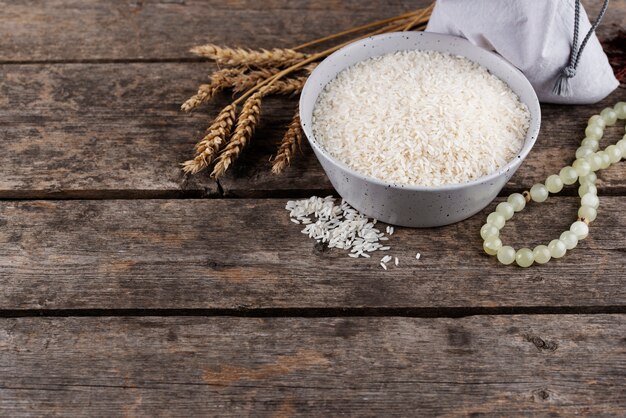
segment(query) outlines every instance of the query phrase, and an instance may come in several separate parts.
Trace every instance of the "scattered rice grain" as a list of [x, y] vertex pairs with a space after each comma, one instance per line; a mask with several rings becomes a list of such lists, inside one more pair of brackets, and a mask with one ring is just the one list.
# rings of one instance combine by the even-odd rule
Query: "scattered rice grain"
[[319, 197], [314, 196], [308, 199], [287, 202], [286, 208], [290, 213], [291, 221], [297, 224], [303, 224], [304, 228], [301, 232], [317, 242], [321, 242], [327, 244], [329, 248], [337, 248], [349, 250], [349, 256], [353, 258], [364, 257], [369, 259], [371, 252], [379, 250], [389, 250], [389, 246], [384, 247], [380, 242], [388, 239], [384, 233], [374, 227], [374, 220], [370, 221], [366, 216], [360, 213], [343, 200], [337, 205], [333, 196]]

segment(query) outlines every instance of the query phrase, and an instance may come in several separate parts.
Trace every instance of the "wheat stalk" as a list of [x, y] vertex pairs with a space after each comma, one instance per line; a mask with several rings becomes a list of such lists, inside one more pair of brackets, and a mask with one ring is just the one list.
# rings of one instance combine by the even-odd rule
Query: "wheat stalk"
[[[253, 87], [263, 81], [276, 75], [281, 70], [278, 68], [260, 68], [262, 69], [253, 70], [249, 72], [233, 78], [231, 84], [234, 93], [241, 93]], [[314, 68], [319, 64], [316, 63], [312, 63], [301, 70], [308, 75], [312, 72]]]
[[184, 173], [196, 174], [209, 166], [223, 147], [233, 127], [236, 115], [236, 105], [230, 104], [223, 109], [217, 116], [212, 124], [207, 130], [206, 134], [196, 145], [196, 156], [192, 159], [187, 161], [182, 164]]
[[[182, 110], [188, 112], [193, 110], [202, 104], [207, 102], [217, 93], [225, 89], [232, 88], [234, 93], [240, 93], [253, 87], [260, 82], [277, 74], [281, 70], [278, 68], [264, 68], [248, 71], [241, 68], [228, 68], [213, 72], [210, 83], [201, 85], [197, 93], [186, 101], [181, 107]], [[287, 86], [283, 86], [283, 89], [277, 89], [273, 94], [291, 94], [295, 92]], [[317, 64], [315, 63], [302, 69], [308, 74], [314, 69]]]
[[307, 79], [306, 75], [277, 81], [270, 85], [268, 85], [264, 95], [277, 94], [287, 95], [301, 92]]
[[402, 30], [405, 31], [409, 31], [414, 27], [422, 24], [428, 21], [433, 9], [434, 9], [435, 3], [432, 3], [427, 7], [419, 11], [416, 15]]
[[252, 95], [245, 101], [234, 132], [230, 140], [224, 149], [217, 158], [211, 177], [218, 178], [223, 175], [234, 161], [238, 158], [242, 151], [249, 142], [260, 119], [261, 105], [262, 98], [267, 95], [279, 93], [282, 94], [289, 94], [300, 92], [306, 80], [306, 76], [283, 80], [279, 80], [272, 84], [264, 87]]
[[[301, 91], [308, 76], [292, 76], [304, 70], [308, 75], [322, 58], [356, 40], [382, 33], [423, 27], [428, 22], [434, 3], [428, 7], [354, 28], [318, 39], [298, 46], [292, 49], [252, 50], [248, 49], [220, 47], [213, 44], [209, 44], [193, 48], [191, 52], [215, 61], [219, 64], [238, 67], [218, 71], [212, 78], [210, 83], [201, 86], [197, 94], [183, 104], [183, 110], [191, 110], [209, 99], [220, 90], [230, 88], [241, 95], [223, 110], [209, 128], [206, 135], [196, 146], [197, 154], [194, 159], [183, 163], [183, 169], [188, 173], [196, 173], [211, 164], [215, 159], [215, 165], [210, 177], [217, 178], [221, 177], [238, 157], [249, 142], [260, 119], [262, 97], [271, 94], [293, 94]], [[291, 161], [302, 138], [302, 133], [299, 123], [299, 117], [296, 113], [280, 145], [272, 167], [273, 173], [281, 173]], [[314, 54], [306, 54], [295, 50], [324, 42], [349, 34], [374, 27], [378, 29]], [[232, 135], [228, 141], [235, 119], [235, 107], [243, 101], [243, 107]]]
[[221, 47], [214, 44], [208, 44], [195, 47], [189, 51], [197, 55], [211, 59], [219, 64], [233, 66], [268, 66], [272, 67], [279, 66], [289, 66], [307, 57], [309, 55], [291, 49], [281, 48], [254, 50], [249, 49]]
[[[284, 69], [283, 69], [274, 76], [259, 83], [255, 86], [247, 91], [232, 103], [239, 104], [258, 91], [274, 83], [281, 78], [294, 72], [302, 70], [306, 66], [320, 59], [324, 58], [334, 52], [352, 43], [357, 40], [366, 38], [378, 34], [395, 31], [403, 28], [407, 24], [403, 22], [404, 23], [389, 25], [377, 30], [354, 39], [335, 46], [318, 53], [309, 55], [300, 61]], [[426, 20], [428, 20], [428, 16], [425, 16]]]
[[275, 174], [280, 174], [289, 165], [292, 159], [301, 145], [303, 134], [299, 114], [299, 108], [296, 108], [295, 114], [282, 140], [272, 164], [272, 172]]
[[423, 9], [419, 9], [414, 11], [395, 16], [352, 28], [333, 34], [304, 43], [292, 48], [292, 49], [297, 50], [301, 49], [322, 43], [354, 33], [380, 26], [387, 24], [393, 23], [410, 18], [420, 13]]
[[234, 93], [240, 93], [249, 89], [253, 87], [260, 82], [277, 74], [281, 70], [278, 68], [258, 68], [250, 71], [246, 73], [243, 73], [238, 76], [233, 78], [231, 84]]

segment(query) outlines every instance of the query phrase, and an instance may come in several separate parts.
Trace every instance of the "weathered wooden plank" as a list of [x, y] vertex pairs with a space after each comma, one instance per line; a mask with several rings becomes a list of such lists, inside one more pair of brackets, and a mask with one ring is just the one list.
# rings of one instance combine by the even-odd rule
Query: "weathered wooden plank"
[[0, 410], [3, 416], [266, 416], [326, 415], [373, 416], [404, 416], [414, 413], [424, 416], [526, 416], [530, 415], [571, 416], [621, 416], [626, 406], [626, 361], [623, 336], [626, 331], [625, 315], [560, 316], [483, 316], [458, 319], [388, 318], [201, 318], [195, 317], [143, 318], [21, 318], [0, 320]]
[[[185, 181], [178, 165], [190, 156], [195, 142], [201, 135], [212, 117], [230, 98], [225, 94], [206, 108], [189, 117], [178, 110], [181, 103], [193, 93], [213, 67], [204, 63], [142, 63], [130, 64], [13, 65], [0, 67], [4, 75], [0, 79], [0, 138], [4, 152], [0, 154], [0, 198], [80, 197], [84, 198], [174, 196], [185, 194], [196, 196], [218, 194], [217, 186], [205, 173]], [[266, 100], [263, 107], [263, 121], [250, 146], [221, 184], [227, 196], [252, 197], [330, 193], [333, 189], [309, 147], [305, 145], [302, 156], [284, 174], [277, 176], [270, 173], [269, 157], [273, 154], [292, 115], [295, 104], [293, 99], [277, 98]], [[589, 115], [619, 100], [626, 100], [626, 89], [620, 89], [600, 105], [575, 107], [543, 106], [542, 134], [534, 150], [504, 191], [520, 190], [540, 181], [571, 161]], [[600, 187], [603, 193], [626, 194], [626, 164], [620, 164], [601, 173]], [[609, 139], [615, 141], [623, 134], [623, 123], [609, 131]]]
[[174, 64], [161, 63], [156, 64], [62, 65], [21, 65], [0, 67], [0, 140], [4, 151], [0, 154], [0, 197], [83, 197], [90, 198], [175, 196], [182, 193], [201, 195], [217, 195], [217, 184], [206, 177], [197, 176], [186, 183], [178, 164], [189, 156], [195, 138], [201, 137], [209, 118], [203, 111], [191, 117], [180, 112], [180, 103], [193, 92], [207, 70], [205, 63]]
[[[626, 197], [603, 197], [598, 219], [591, 227], [591, 236], [565, 258], [528, 269], [502, 265], [482, 252], [482, 241], [478, 233], [488, 211], [463, 222], [438, 229], [399, 229], [390, 237], [391, 255], [399, 257], [400, 266], [383, 272], [378, 263], [383, 252], [370, 259], [352, 259], [343, 250], [328, 250], [301, 234], [301, 227], [290, 222], [283, 199], [263, 200], [229, 199], [77, 201], [6, 201], [0, 203], [0, 306], [4, 309], [41, 309], [206, 308], [210, 309], [273, 308], [420, 308], [430, 309], [466, 307], [603, 307], [626, 306], [624, 279], [626, 240], [626, 218], [622, 215]], [[560, 235], [575, 218], [579, 198], [562, 198], [531, 206], [501, 231], [505, 242], [518, 247], [546, 243]], [[416, 251], [422, 252], [421, 260], [415, 260]]]
[[0, 19], [0, 62], [54, 60], [175, 59], [192, 57], [188, 50], [193, 46], [208, 42], [213, 42], [252, 47], [289, 47], [361, 24], [396, 15], [429, 4], [429, 0], [375, 2], [320, 0], [313, 2], [302, 0], [274, 0], [270, 1], [236, 0], [207, 1], [191, 0], [167, 0], [112, 2], [104, 0], [54, 0], [50, 1], [22, 0], [3, 3]]
[[[256, 47], [291, 46], [370, 21], [398, 14], [428, 4], [429, 0], [400, 1], [317, 0], [313, 2], [302, 0], [276, 0], [259, 2], [251, 0], [223, 0], [219, 1], [171, 0], [113, 2], [102, 0], [55, 0], [49, 1], [22, 0], [3, 3], [0, 18], [0, 61], [115, 59], [173, 59], [189, 57], [188, 48], [207, 41]], [[626, 26], [626, 7], [623, 2], [614, 1], [598, 31], [602, 38]], [[591, 15], [596, 14], [601, 0], [583, 1]]]

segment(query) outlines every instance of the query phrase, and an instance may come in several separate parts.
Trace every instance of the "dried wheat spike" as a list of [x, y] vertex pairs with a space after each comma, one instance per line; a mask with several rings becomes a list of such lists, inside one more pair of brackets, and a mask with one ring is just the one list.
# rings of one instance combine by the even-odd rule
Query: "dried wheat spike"
[[308, 77], [302, 76], [277, 81], [268, 86], [265, 94], [282, 94], [286, 95], [293, 94], [301, 92], [306, 81]]
[[211, 177], [216, 178], [221, 177], [238, 157], [251, 138], [255, 128], [258, 123], [260, 118], [261, 102], [262, 98], [270, 89], [264, 88], [255, 93], [246, 100], [243, 106], [242, 111], [237, 121], [237, 125], [233, 134], [229, 142], [217, 158]]
[[[272, 77], [278, 73], [280, 69], [277, 68], [273, 69], [262, 69], [254, 70], [240, 76], [233, 78], [232, 87], [234, 93], [241, 93], [250, 89], [257, 85], [260, 82]], [[278, 81], [275, 83], [283, 88], [276, 88], [275, 94], [291, 94], [295, 92], [300, 91], [307, 77], [298, 77], [294, 78], [291, 78], [289, 83]], [[316, 67], [314, 66], [308, 66], [303, 69], [308, 75]]]
[[215, 61], [219, 64], [233, 66], [244, 66], [248, 65], [261, 66], [288, 66], [296, 63], [308, 57], [308, 55], [291, 49], [282, 49], [276, 48], [269, 50], [264, 49], [258, 50], [254, 50], [239, 48], [235, 48], [221, 47], [214, 44], [207, 44], [192, 48], [191, 52], [197, 55], [208, 58]]
[[216, 71], [212, 74], [210, 83], [201, 85], [199, 88], [197, 93], [186, 101], [181, 107], [182, 110], [188, 112], [211, 99], [216, 93], [226, 88], [232, 87], [232, 81], [238, 76], [242, 75], [245, 70], [241, 69], [224, 69]]
[[226, 142], [234, 124], [236, 113], [236, 106], [232, 104], [227, 106], [221, 111], [208, 129], [204, 138], [196, 144], [196, 155], [193, 159], [189, 160], [182, 164], [184, 173], [195, 174], [208, 167], [215, 158]]
[[[270, 78], [280, 72], [280, 68], [268, 69], [262, 68], [246, 72], [246, 69], [238, 68], [229, 68], [216, 71], [211, 77], [211, 82], [200, 86], [198, 92], [184, 103], [181, 107], [182, 110], [188, 112], [207, 102], [217, 93], [225, 89], [232, 88], [234, 93], [240, 93], [254, 87], [260, 82]], [[274, 89], [273, 94], [292, 94], [301, 91], [303, 85], [307, 77], [299, 77], [280, 81], [275, 83], [278, 87]], [[314, 66], [308, 66], [303, 69], [308, 73], [311, 72]]]
[[241, 93], [250, 89], [257, 85], [260, 82], [272, 77], [282, 70], [279, 68], [261, 68], [259, 69], [252, 70], [246, 73], [243, 73], [238, 76], [233, 78], [231, 85], [234, 93]]
[[307, 77], [292, 78], [294, 79], [279, 80], [262, 88], [247, 99], [244, 104], [242, 111], [238, 119], [236, 127], [231, 139], [227, 145], [217, 158], [211, 177], [218, 178], [222, 176], [230, 166], [239, 156], [244, 147], [248, 144], [260, 119], [261, 101], [265, 95], [274, 94], [289, 94], [301, 91]]
[[298, 149], [300, 148], [303, 134], [300, 122], [299, 112], [299, 108], [296, 108], [295, 114], [283, 138], [278, 150], [277, 154], [272, 163], [272, 171], [275, 175], [281, 173], [290, 164], [291, 160], [295, 155]]

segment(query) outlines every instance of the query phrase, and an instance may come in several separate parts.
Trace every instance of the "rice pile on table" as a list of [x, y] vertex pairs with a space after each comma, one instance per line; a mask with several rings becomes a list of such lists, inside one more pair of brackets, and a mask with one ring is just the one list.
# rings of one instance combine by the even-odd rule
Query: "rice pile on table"
[[319, 242], [327, 244], [329, 248], [337, 248], [350, 250], [349, 256], [356, 258], [361, 257], [370, 258], [369, 253], [379, 250], [384, 251], [391, 249], [379, 241], [388, 241], [384, 233], [375, 228], [376, 220], [371, 220], [353, 208], [343, 199], [340, 204], [335, 204], [335, 200], [331, 195], [324, 198], [314, 196], [308, 199], [288, 201], [285, 208], [290, 212], [291, 221], [297, 224], [305, 224], [302, 233]]

